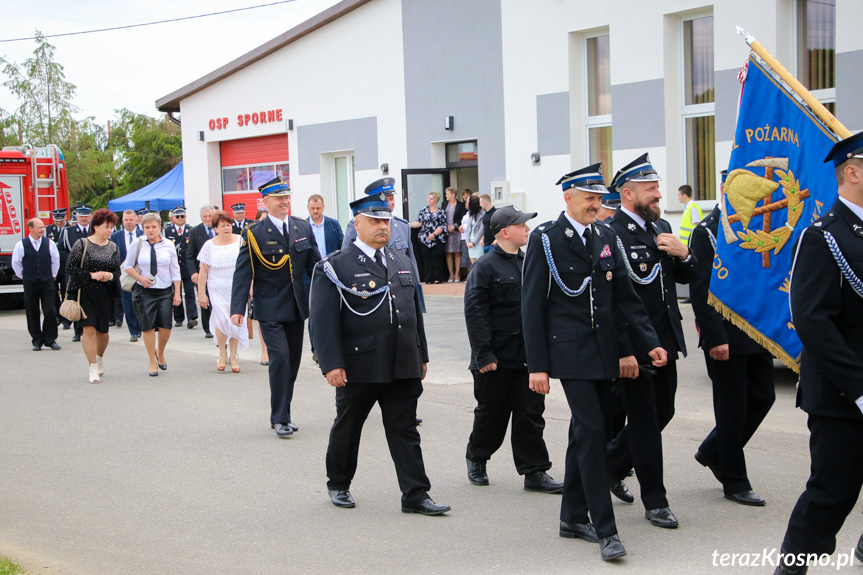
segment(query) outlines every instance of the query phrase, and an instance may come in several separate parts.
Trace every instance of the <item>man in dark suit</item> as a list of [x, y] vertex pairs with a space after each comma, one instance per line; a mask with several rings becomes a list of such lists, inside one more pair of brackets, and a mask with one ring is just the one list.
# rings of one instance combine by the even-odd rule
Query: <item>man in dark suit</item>
[[[836, 535], [850, 512], [855, 508], [863, 481], [863, 459], [859, 456], [863, 441], [863, 321], [863, 216], [863, 136], [862, 132], [836, 143], [825, 160], [835, 164], [839, 197], [820, 219], [809, 226], [799, 238], [792, 267], [789, 297], [794, 327], [803, 345], [797, 403], [807, 413], [810, 438], [811, 475], [791, 515], [785, 535], [776, 574], [799, 575], [807, 572], [806, 555], [833, 554], [836, 546]], [[862, 536], [854, 553], [863, 561], [863, 540]]]
[[[137, 226], [137, 218], [134, 210], [128, 209], [123, 212], [121, 223], [123, 227], [111, 235], [110, 240], [117, 245], [122, 269], [124, 268], [123, 264], [130, 248], [136, 249], [137, 247], [135, 240], [144, 233]], [[125, 315], [127, 327], [130, 333], [130, 342], [137, 342], [141, 336], [141, 332], [132, 302], [132, 293], [120, 289], [122, 304]]]
[[[194, 227], [189, 232], [188, 239], [188, 249], [186, 253], [186, 265], [191, 281], [196, 285], [198, 278], [198, 272], [200, 268], [200, 264], [197, 258], [200, 251], [205, 243], [216, 235], [212, 227], [212, 218], [216, 209], [211, 205], [205, 205], [200, 210], [200, 216], [202, 223]], [[201, 316], [202, 325], [206, 338], [214, 337], [209, 328], [209, 322], [211, 311], [210, 306], [201, 309]], [[195, 326], [190, 324], [190, 329]]]
[[[27, 222], [28, 235], [14, 246], [11, 263], [15, 275], [22, 279], [28, 331], [31, 337], [33, 351], [40, 351], [43, 345], [55, 350], [61, 350], [60, 345], [56, 342], [58, 324], [56, 318], [58, 311], [55, 307], [54, 297], [56, 276], [59, 269], [59, 253], [54, 242], [44, 237], [45, 225], [41, 219], [33, 218]], [[40, 309], [44, 319], [40, 325]]]
[[236, 203], [230, 207], [233, 213], [232, 229], [232, 233], [236, 235], [242, 235], [242, 231], [246, 229], [256, 222], [245, 217], [245, 203]]
[[[628, 423], [609, 443], [608, 466], [612, 493], [625, 502], [632, 503], [635, 499], [621, 481], [634, 466], [639, 483], [646, 516], [653, 526], [676, 528], [680, 525], [669, 507], [663, 480], [663, 463], [661, 433], [673, 416], [677, 381], [676, 360], [679, 352], [685, 355], [686, 351], [676, 291], [676, 283], [687, 284], [696, 260], [672, 231], [670, 224], [661, 218], [659, 178], [646, 153], [618, 171], [611, 184], [620, 195], [621, 203], [613, 217], [606, 222], [615, 232], [618, 240], [611, 248], [618, 250], [636, 292], [644, 304], [661, 345], [668, 352], [668, 362], [652, 374], [642, 373], [636, 379], [622, 378], [620, 382]], [[649, 362], [648, 349], [641, 347], [628, 336], [631, 325], [620, 333], [620, 357], [628, 359], [634, 369]]]
[[[76, 225], [64, 228], [61, 234], [61, 239], [58, 248], [61, 255], [61, 261], [66, 261], [72, 248], [79, 239], [90, 236], [93, 232], [92, 228], [89, 224], [92, 207], [88, 205], [80, 205], [75, 209]], [[78, 322], [74, 322], [74, 329], [73, 342], [79, 342], [83, 333], [83, 329]]]
[[268, 208], [268, 217], [243, 231], [243, 241], [234, 274], [231, 301], [231, 322], [242, 327], [242, 320], [247, 311], [249, 291], [252, 286], [256, 317], [269, 353], [269, 377], [271, 393], [271, 426], [279, 437], [288, 438], [299, 428], [292, 422], [291, 401], [302, 354], [304, 322], [309, 316], [308, 294], [303, 281], [304, 274], [311, 278], [315, 264], [321, 259], [309, 222], [289, 215], [291, 202], [289, 185], [279, 176], [258, 188]]
[[360, 436], [364, 422], [376, 402], [380, 407], [389, 447], [402, 493], [402, 512], [438, 516], [450, 510], [449, 506], [436, 504], [429, 496], [430, 482], [425, 472], [416, 421], [416, 409], [427, 367], [428, 351], [420, 308], [410, 260], [398, 251], [388, 248], [390, 211], [385, 193], [364, 196], [351, 203], [357, 234], [355, 242], [324, 260], [315, 268], [311, 298], [311, 332], [322, 372], [330, 385], [336, 388], [336, 417], [331, 430], [326, 459], [329, 494], [334, 505], [345, 508], [355, 507], [349, 488], [356, 470]]
[[[697, 261], [690, 283], [691, 302], [699, 330], [699, 345], [703, 350], [708, 374], [712, 381], [714, 410], [716, 425], [701, 444], [695, 455], [696, 461], [710, 469], [722, 484], [725, 498], [743, 505], [763, 506], [766, 502], [753, 491], [748, 478], [743, 449], [769, 411], [775, 400], [772, 355], [708, 304], [708, 293], [713, 267], [716, 241], [721, 215], [719, 205], [695, 227], [690, 236], [689, 245]], [[727, 171], [722, 170], [722, 192]]]
[[328, 217], [324, 215], [324, 204], [323, 197], [318, 194], [314, 194], [309, 197], [307, 204], [309, 215], [308, 220], [312, 227], [312, 230], [318, 243], [322, 256], [328, 255], [342, 247], [344, 235], [338, 220]]
[[530, 389], [543, 394], [549, 393], [549, 378], [560, 379], [572, 414], [560, 517], [560, 535], [599, 543], [602, 560], [613, 560], [627, 554], [618, 536], [607, 480], [606, 435], [603, 414], [610, 398], [612, 380], [617, 377], [637, 377], [638, 365], [619, 355], [618, 340], [625, 320], [640, 349], [647, 349], [654, 366], [665, 365], [666, 352], [661, 348], [646, 311], [627, 276], [623, 258], [615, 248], [616, 236], [609, 226], [595, 222], [602, 195], [607, 192], [601, 172], [601, 163], [565, 175], [557, 183], [563, 187], [566, 209], [557, 220], [541, 224], [531, 233], [524, 262], [522, 297], [522, 316]]
[[53, 223], [47, 226], [45, 230], [45, 237], [54, 242], [57, 247], [60, 254], [60, 267], [57, 274], [55, 290], [56, 294], [55, 301], [55, 306], [58, 311], [57, 316], [58, 325], [62, 324], [64, 330], [70, 329], [71, 323], [65, 318], [59, 315], [59, 308], [61, 304], [61, 300], [65, 292], [66, 281], [65, 274], [65, 267], [68, 256], [68, 252], [62, 251], [59, 248], [63, 233], [63, 231], [67, 226], [65, 219], [67, 212], [66, 208], [52, 210]]
[[185, 310], [182, 303], [174, 308], [175, 327], [181, 327], [184, 318], [188, 318], [187, 327], [192, 330], [198, 323], [198, 312], [195, 293], [195, 284], [191, 279], [187, 262], [187, 257], [189, 249], [189, 237], [191, 228], [186, 224], [186, 211], [182, 205], [170, 211], [170, 223], [165, 226], [164, 231], [165, 238], [173, 242], [176, 248], [181, 275], [181, 284], [184, 292]]

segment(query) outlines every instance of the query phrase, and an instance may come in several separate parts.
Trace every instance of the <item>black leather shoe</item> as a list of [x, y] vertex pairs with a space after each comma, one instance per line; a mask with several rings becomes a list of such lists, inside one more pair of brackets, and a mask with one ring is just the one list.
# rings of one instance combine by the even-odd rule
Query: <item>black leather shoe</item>
[[660, 527], [673, 529], [679, 527], [679, 522], [668, 507], [664, 507], [645, 511], [645, 518], [649, 520], [651, 524]]
[[188, 329], [192, 329], [198, 325], [198, 320], [196, 319], [192, 319], [187, 322], [187, 327]]
[[120, 328], [123, 326], [123, 322], [121, 321], [117, 321], [115, 327]]
[[712, 462], [708, 461], [706, 457], [699, 451], [696, 451], [694, 458], [701, 465], [710, 469], [717, 481], [722, 482], [720, 474], [720, 469], [718, 465]]
[[32, 348], [33, 351], [40, 351], [42, 347], [41, 345], [33, 345]]
[[63, 324], [62, 328], [63, 330], [67, 330], [71, 329], [71, 325], [69, 324]]
[[60, 350], [62, 349], [60, 345], [55, 341], [56, 342], [53, 342], [49, 345], [47, 346], [52, 350]]
[[286, 424], [277, 423], [273, 425], [273, 427], [277, 435], [281, 438], [288, 438], [293, 434], [293, 430]]
[[352, 496], [348, 490], [328, 490], [333, 504], [338, 507], [345, 508], [355, 508], [355, 502]]
[[626, 485], [621, 481], [614, 484], [611, 484], [609, 488], [612, 494], [622, 501], [629, 503], [634, 503], [634, 497]]
[[130, 336], [130, 342], [136, 342], [138, 341], [138, 337], [137, 334], [134, 334]]
[[157, 377], [159, 375], [158, 371], [154, 372], [148, 372], [148, 375], [152, 377]]
[[205, 338], [210, 339], [212, 339], [214, 337], [212, 333], [205, 333]]
[[423, 419], [418, 417], [416, 417], [416, 425], [418, 426], [422, 424], [423, 423]]
[[157, 362], [159, 369], [163, 370], [167, 370], [167, 363], [158, 363], [158, 357], [156, 354], [155, 358], [157, 359]]
[[861, 536], [856, 547], [854, 552], [856, 557], [859, 561], [863, 562], [863, 535], [861, 535]]
[[115, 327], [116, 323], [117, 322], [111, 321], [109, 321], [107, 325], [109, 326], [107, 327]]
[[[806, 575], [808, 572], [808, 566], [804, 565], [800, 566], [794, 565], [786, 565], [782, 558], [786, 555], [780, 548], [780, 552], [778, 560], [778, 564], [773, 575]], [[790, 558], [788, 562], [792, 562]]]
[[181, 321], [175, 321], [174, 323], [174, 327], [181, 327], [183, 324], [183, 322]]
[[725, 498], [743, 505], [754, 506], [762, 506], [766, 505], [766, 501], [751, 490], [730, 494], [725, 494]]
[[590, 523], [583, 524], [569, 523], [561, 521], [560, 523], [559, 532], [560, 537], [567, 538], [579, 538], [594, 543], [599, 543], [599, 539], [595, 531], [594, 526]]
[[524, 476], [524, 490], [553, 494], [558, 494], [563, 492], [563, 483], [557, 482], [549, 475], [543, 471], [536, 471], [538, 472], [529, 473]]
[[298, 426], [293, 423], [289, 421], [286, 425], [293, 431], [291, 432], [296, 432], [299, 430]]
[[485, 486], [489, 485], [489, 481], [486, 469], [486, 461], [478, 462], [474, 462], [470, 460], [466, 460], [469, 481], [474, 485], [481, 486]]
[[421, 501], [413, 503], [403, 503], [401, 509], [403, 513], [416, 513], [431, 516], [440, 515], [450, 511], [451, 507], [447, 505], [442, 505], [435, 503], [431, 498], [427, 498]]
[[599, 541], [600, 547], [601, 557], [603, 561], [611, 561], [624, 556], [627, 554], [617, 534], [616, 534], [603, 538]]
[[74, 342], [80, 342], [81, 338], [82, 337], [78, 334], [74, 334], [72, 340]]

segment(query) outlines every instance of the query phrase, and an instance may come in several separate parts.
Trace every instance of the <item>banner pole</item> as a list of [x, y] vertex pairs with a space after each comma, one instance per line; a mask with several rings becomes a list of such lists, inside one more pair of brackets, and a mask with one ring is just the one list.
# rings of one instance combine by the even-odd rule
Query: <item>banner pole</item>
[[737, 33], [742, 36], [753, 51], [779, 75], [782, 80], [800, 96], [816, 116], [842, 139], [849, 138], [853, 134], [820, 102], [762, 45], [750, 34], [743, 28], [736, 26]]

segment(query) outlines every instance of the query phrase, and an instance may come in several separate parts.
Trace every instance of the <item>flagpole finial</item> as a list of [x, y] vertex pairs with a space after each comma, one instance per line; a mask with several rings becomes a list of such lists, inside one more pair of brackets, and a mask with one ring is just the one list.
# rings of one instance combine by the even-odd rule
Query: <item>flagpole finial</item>
[[754, 42], [757, 41], [748, 31], [738, 25], [736, 28], [736, 32], [745, 39], [745, 40], [749, 46]]

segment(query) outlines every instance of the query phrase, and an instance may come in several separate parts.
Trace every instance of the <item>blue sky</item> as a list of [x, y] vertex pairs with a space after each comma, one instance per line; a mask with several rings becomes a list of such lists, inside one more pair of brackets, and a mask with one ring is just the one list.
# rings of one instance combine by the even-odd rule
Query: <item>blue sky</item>
[[[56, 48], [55, 59], [65, 67], [66, 79], [77, 86], [76, 105], [81, 108], [80, 117], [93, 116], [101, 123], [112, 118], [114, 108], [126, 107], [136, 112], [156, 115], [155, 100], [191, 82], [335, 4], [339, 0], [296, 0], [287, 4], [181, 22], [124, 30], [48, 39]], [[145, 2], [118, 2], [114, 0], [42, 0], [38, 2], [2, 2], [3, 17], [0, 23], [0, 39], [32, 36], [36, 28], [46, 35], [147, 22], [214, 12], [267, 3], [274, 0], [149, 0]], [[20, 63], [31, 55], [35, 45], [30, 41], [0, 43], [0, 54], [9, 60]], [[16, 100], [5, 87], [0, 86], [0, 108], [10, 111], [16, 107]]]

